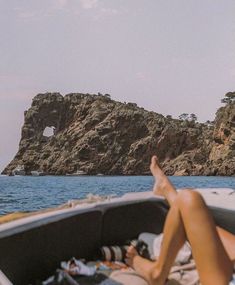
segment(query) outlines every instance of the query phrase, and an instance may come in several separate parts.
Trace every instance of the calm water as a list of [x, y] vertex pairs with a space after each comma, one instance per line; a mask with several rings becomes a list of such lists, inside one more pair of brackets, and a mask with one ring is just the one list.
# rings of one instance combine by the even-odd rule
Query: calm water
[[[149, 176], [97, 176], [90, 176], [70, 177], [62, 176], [58, 177], [54, 176], [35, 177], [13, 176], [15, 177], [0, 176], [0, 215], [16, 211], [30, 211], [60, 205], [72, 199], [77, 199], [86, 197], [88, 193], [103, 195], [115, 195], [120, 196], [128, 192], [134, 192], [149, 191], [153, 184], [153, 178]], [[235, 190], [235, 177], [170, 177], [171, 180], [177, 188], [184, 188], [188, 187], [195, 188], [230, 188]]]

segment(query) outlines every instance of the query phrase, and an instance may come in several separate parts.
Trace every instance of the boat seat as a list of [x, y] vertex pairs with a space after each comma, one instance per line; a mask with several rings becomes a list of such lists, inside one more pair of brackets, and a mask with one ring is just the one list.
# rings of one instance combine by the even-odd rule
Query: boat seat
[[157, 201], [156, 200], [152, 201], [151, 199], [148, 201], [138, 201], [122, 202], [110, 205], [107, 205], [102, 208], [103, 212], [102, 227], [102, 235], [101, 240], [103, 245], [123, 244], [128, 240], [136, 238], [140, 233], [145, 232], [150, 232], [158, 234], [158, 233], [162, 232], [165, 219], [167, 212], [167, 207], [165, 203], [161, 200]]
[[34, 284], [37, 279], [43, 280], [52, 274], [56, 268], [60, 267], [60, 261], [69, 259], [73, 256], [78, 256], [87, 260], [92, 258], [95, 250], [100, 247], [101, 226], [102, 214], [100, 210], [87, 210], [83, 213], [81, 210], [76, 213], [71, 214], [67, 216], [62, 216], [55, 221], [48, 221], [38, 227], [38, 225], [26, 230], [23, 229], [14, 234], [14, 230], [5, 237], [1, 237], [0, 242], [0, 250], [1, 254], [0, 261], [0, 268], [13, 284]]
[[211, 210], [216, 223], [219, 226], [234, 234], [235, 234], [235, 211], [227, 209], [215, 207], [209, 207]]

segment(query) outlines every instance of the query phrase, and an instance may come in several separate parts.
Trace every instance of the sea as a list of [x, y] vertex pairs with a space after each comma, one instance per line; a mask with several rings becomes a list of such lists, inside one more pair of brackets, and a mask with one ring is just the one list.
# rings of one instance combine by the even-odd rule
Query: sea
[[[22, 211], [26, 212], [39, 210], [51, 207], [55, 207], [68, 202], [68, 201], [85, 198], [91, 194], [103, 196], [119, 197], [128, 192], [134, 192], [151, 191], [154, 182], [153, 177], [149, 176], [41, 176], [37, 177], [27, 176], [15, 176], [11, 177], [2, 175], [0, 177], [0, 215], [2, 215], [18, 211]], [[229, 188], [233, 191], [235, 191], [235, 177], [219, 177], [197, 176], [188, 176], [184, 177], [176, 176], [171, 176], [170, 179], [177, 189], [188, 188], [202, 188], [206, 189], [211, 188]]]

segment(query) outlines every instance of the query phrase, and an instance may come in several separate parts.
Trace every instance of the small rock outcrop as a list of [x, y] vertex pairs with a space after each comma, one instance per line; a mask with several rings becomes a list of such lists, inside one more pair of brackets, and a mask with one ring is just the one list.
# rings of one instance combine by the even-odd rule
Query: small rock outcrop
[[[24, 113], [25, 118], [18, 152], [15, 157], [4, 170], [3, 174], [9, 174], [19, 165], [23, 165], [25, 172], [29, 175], [33, 170], [42, 171], [48, 174], [55, 175], [71, 174], [77, 171], [82, 171], [91, 175], [100, 173], [108, 175], [142, 175], [149, 174], [149, 163], [151, 155], [157, 153], [162, 166], [168, 175], [235, 175], [235, 103], [231, 102], [217, 111], [216, 118], [213, 125], [204, 124], [193, 121], [173, 119], [156, 113], [147, 111], [133, 103], [122, 103], [111, 100], [110, 95], [94, 95], [74, 93], [63, 96], [58, 93], [37, 94], [33, 99], [31, 108]], [[44, 132], [46, 128], [53, 128], [53, 135], [47, 136]]]

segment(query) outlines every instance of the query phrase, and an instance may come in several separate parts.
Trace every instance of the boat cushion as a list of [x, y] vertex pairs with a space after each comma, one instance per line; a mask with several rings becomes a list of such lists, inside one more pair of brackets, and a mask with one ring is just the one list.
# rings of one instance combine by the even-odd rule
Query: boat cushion
[[219, 226], [234, 234], [235, 234], [235, 211], [233, 210], [226, 209], [215, 207], [210, 207], [211, 210], [216, 223]]
[[87, 259], [91, 259], [96, 248], [100, 247], [101, 226], [102, 214], [99, 210], [86, 210], [86, 212], [80, 212], [60, 219], [56, 221], [52, 222], [1, 238], [0, 247], [1, 256], [0, 261], [0, 268], [11, 281], [14, 285], [21, 284], [33, 284], [38, 279], [42, 280], [51, 275], [55, 269], [59, 267], [61, 260], [66, 260], [73, 256]]
[[102, 208], [104, 212], [103, 216], [102, 233], [102, 244], [104, 245], [123, 244], [127, 241], [136, 238], [140, 233], [145, 232], [150, 232], [158, 234], [162, 232], [167, 210], [166, 204], [161, 201], [153, 201], [134, 201], [122, 203], [112, 204], [112, 206], [107, 205]]

